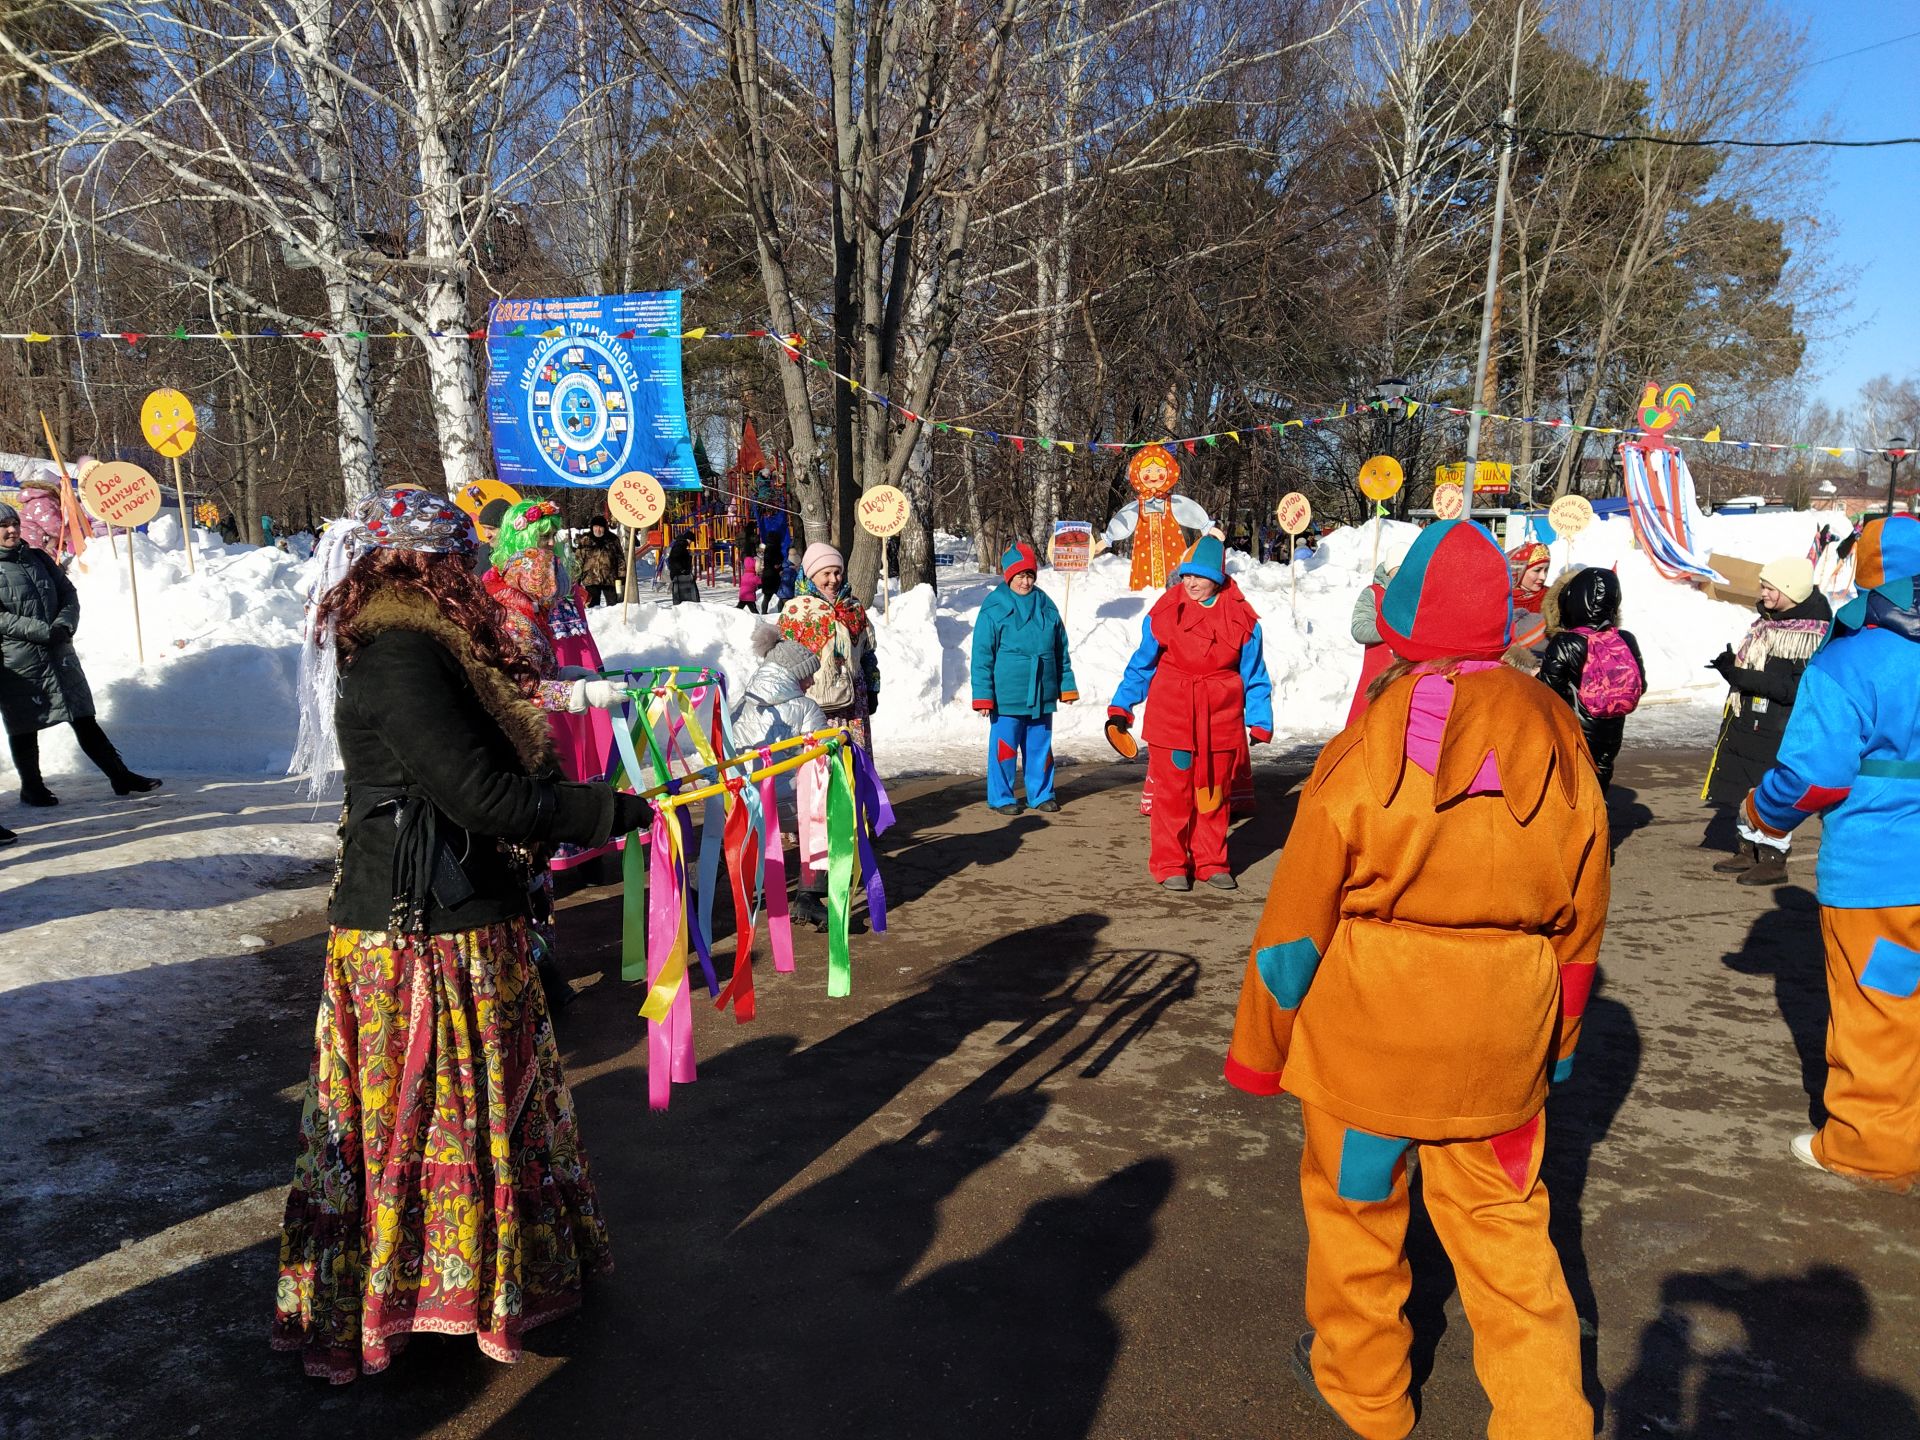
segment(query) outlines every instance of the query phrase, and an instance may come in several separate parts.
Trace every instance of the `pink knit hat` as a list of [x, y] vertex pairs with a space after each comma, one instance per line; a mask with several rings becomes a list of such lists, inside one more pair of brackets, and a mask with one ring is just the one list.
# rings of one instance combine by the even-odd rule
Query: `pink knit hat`
[[838, 568], [845, 572], [845, 562], [841, 552], [831, 545], [824, 542], [813, 542], [807, 548], [802, 558], [801, 571], [807, 579], [812, 580], [820, 570], [827, 568]]

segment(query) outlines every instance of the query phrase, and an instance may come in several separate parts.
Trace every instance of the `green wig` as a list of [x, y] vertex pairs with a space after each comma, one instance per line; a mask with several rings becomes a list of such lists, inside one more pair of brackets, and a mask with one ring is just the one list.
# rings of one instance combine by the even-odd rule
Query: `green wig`
[[563, 527], [563, 521], [556, 506], [549, 500], [524, 500], [511, 507], [503, 518], [495, 536], [490, 554], [491, 562], [496, 569], [503, 569], [516, 557], [539, 544], [544, 537], [557, 534]]

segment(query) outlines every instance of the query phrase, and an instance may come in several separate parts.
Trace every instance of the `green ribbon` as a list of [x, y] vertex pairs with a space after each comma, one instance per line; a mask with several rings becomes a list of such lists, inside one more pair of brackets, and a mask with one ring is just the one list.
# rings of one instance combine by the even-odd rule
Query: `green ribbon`
[[622, 931], [621, 978], [626, 983], [644, 982], [647, 977], [646, 955], [648, 908], [646, 887], [648, 856], [641, 832], [637, 829], [626, 837], [622, 855]]
[[849, 996], [851, 985], [849, 939], [851, 886], [856, 860], [855, 802], [843, 747], [837, 744], [826, 758], [829, 774], [827, 806], [828, 854], [828, 997], [839, 998]]

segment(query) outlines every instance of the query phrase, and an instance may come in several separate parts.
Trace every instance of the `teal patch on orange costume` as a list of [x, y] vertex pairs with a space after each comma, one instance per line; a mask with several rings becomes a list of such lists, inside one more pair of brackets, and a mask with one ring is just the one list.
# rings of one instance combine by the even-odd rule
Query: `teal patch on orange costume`
[[1342, 1199], [1369, 1204], [1386, 1200], [1392, 1195], [1396, 1170], [1410, 1141], [1403, 1139], [1380, 1136], [1348, 1127], [1343, 1140], [1337, 1192]]

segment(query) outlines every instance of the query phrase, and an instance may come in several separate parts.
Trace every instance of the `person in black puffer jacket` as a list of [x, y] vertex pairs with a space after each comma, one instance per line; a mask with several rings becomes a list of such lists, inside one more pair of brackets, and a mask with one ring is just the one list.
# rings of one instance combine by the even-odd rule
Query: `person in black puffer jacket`
[[1603, 793], [1609, 786], [1624, 734], [1624, 721], [1646, 689], [1644, 660], [1632, 634], [1618, 628], [1622, 591], [1618, 576], [1612, 570], [1590, 568], [1573, 571], [1556, 584], [1543, 606], [1548, 638], [1538, 677], [1567, 702], [1580, 721]]
[[1709, 825], [1705, 846], [1719, 849], [1732, 837], [1737, 853], [1713, 866], [1716, 873], [1737, 875], [1741, 884], [1760, 886], [1782, 883], [1787, 877], [1788, 838], [1760, 847], [1733, 836], [1732, 815], [1774, 763], [1808, 662], [1826, 640], [1833, 616], [1828, 599], [1815, 588], [1812, 564], [1802, 556], [1773, 560], [1761, 570], [1758, 615], [1736, 649], [1729, 646], [1709, 664], [1730, 686], [1725, 716], [1706, 782], [1706, 799], [1721, 811]]
[[131, 771], [97, 721], [93, 697], [72, 640], [80, 622], [80, 604], [74, 586], [53, 559], [24, 541], [18, 511], [0, 502], [0, 722], [4, 722], [24, 804], [43, 808], [59, 802], [44, 782], [41, 770], [40, 731], [69, 723], [84, 754], [106, 775], [116, 796], [139, 794], [159, 788], [163, 781]]
[[666, 566], [670, 581], [671, 602], [676, 605], [687, 603], [701, 603], [701, 597], [698, 582], [694, 574], [694, 560], [691, 552], [692, 538], [689, 534], [683, 533], [673, 541], [667, 556]]

